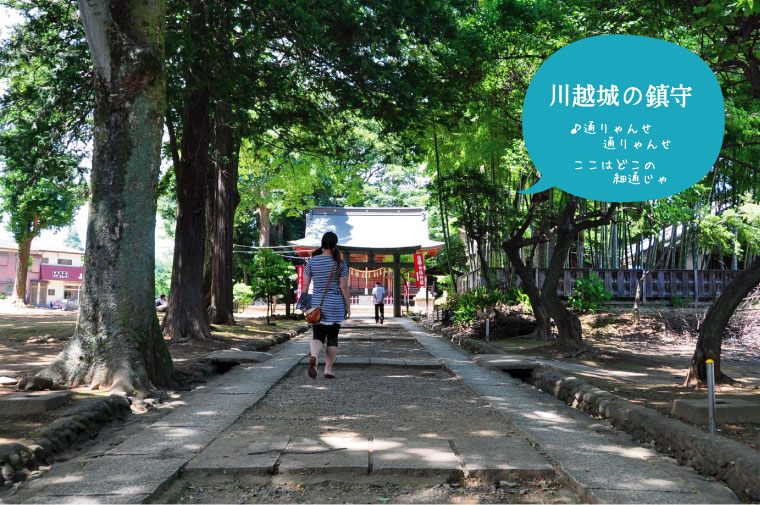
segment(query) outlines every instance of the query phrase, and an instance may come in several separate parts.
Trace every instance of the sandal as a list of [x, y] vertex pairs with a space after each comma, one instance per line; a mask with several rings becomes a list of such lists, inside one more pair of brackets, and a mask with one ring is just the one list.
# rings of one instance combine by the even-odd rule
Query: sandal
[[337, 377], [332, 373], [327, 373], [327, 371], [324, 375], [324, 378], [327, 379], [334, 379]]
[[310, 356], [309, 362], [308, 375], [311, 379], [316, 379], [317, 373], [316, 364], [317, 366], [317, 358], [314, 356]]

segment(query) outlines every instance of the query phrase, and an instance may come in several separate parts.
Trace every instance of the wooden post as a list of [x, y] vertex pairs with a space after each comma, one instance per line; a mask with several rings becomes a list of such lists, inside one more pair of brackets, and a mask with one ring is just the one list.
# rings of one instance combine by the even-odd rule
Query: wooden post
[[393, 273], [393, 313], [394, 317], [401, 317], [401, 277], [400, 254], [394, 252], [392, 265]]

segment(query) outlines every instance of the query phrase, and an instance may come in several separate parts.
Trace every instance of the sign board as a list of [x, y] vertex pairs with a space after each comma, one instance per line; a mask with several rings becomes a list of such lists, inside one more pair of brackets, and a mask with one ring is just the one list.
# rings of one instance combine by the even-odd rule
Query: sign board
[[297, 266], [297, 283], [296, 300], [300, 299], [300, 297], [303, 291], [304, 275], [304, 266], [302, 265]]
[[418, 253], [414, 255], [414, 261], [416, 278], [416, 282], [417, 286], [421, 288], [425, 287], [426, 283], [425, 269], [424, 260], [423, 254]]
[[59, 280], [71, 282], [81, 282], [83, 275], [83, 268], [81, 267], [58, 265], [52, 265], [44, 264], [40, 266], [40, 280]]

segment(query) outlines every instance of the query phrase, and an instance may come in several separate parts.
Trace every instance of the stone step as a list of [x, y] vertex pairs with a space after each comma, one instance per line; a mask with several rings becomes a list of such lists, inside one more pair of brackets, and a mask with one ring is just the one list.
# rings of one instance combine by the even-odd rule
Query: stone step
[[249, 427], [222, 434], [184, 467], [184, 472], [259, 474], [301, 474], [402, 475], [422, 477], [434, 476], [456, 479], [469, 475], [494, 483], [503, 480], [552, 478], [556, 470], [523, 438], [513, 437], [463, 436], [450, 439], [358, 436], [353, 437], [324, 435], [311, 437], [267, 436]]

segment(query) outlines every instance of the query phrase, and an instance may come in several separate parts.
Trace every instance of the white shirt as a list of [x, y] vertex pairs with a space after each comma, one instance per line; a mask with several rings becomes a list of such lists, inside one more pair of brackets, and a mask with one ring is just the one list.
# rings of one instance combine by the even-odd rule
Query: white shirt
[[377, 286], [373, 288], [372, 293], [375, 298], [375, 302], [376, 304], [380, 303], [384, 303], [383, 300], [385, 292], [384, 288], [380, 286]]

